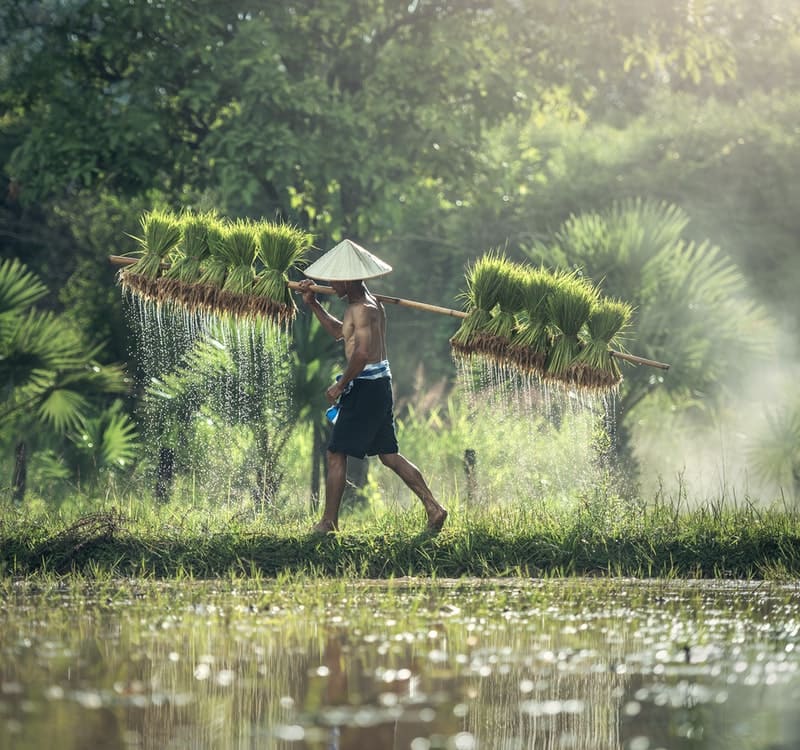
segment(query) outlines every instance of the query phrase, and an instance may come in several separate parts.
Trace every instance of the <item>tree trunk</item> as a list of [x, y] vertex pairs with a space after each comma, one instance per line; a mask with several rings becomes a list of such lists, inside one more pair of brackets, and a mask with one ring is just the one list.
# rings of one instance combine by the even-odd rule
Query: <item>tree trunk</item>
[[175, 451], [167, 447], [161, 447], [159, 450], [159, 457], [156, 480], [155, 497], [158, 502], [166, 502], [170, 499], [175, 470]]
[[368, 459], [359, 459], [348, 456], [347, 461], [347, 478], [345, 491], [343, 497], [343, 507], [361, 508], [366, 507], [367, 499], [364, 494], [363, 490], [367, 483], [368, 477], [369, 463]]
[[26, 489], [27, 477], [27, 453], [26, 444], [23, 440], [16, 445], [14, 471], [12, 485], [12, 496], [14, 504], [18, 506], [23, 503]]
[[312, 514], [316, 514], [319, 510], [320, 504], [322, 473], [321, 467], [325, 460], [322, 429], [319, 425], [314, 424], [312, 430], [313, 441], [312, 448], [312, 456], [310, 498], [310, 505]]
[[477, 494], [477, 466], [476, 468], [477, 457], [475, 449], [467, 448], [464, 452], [463, 462], [466, 480], [467, 492], [467, 501], [470, 505], [476, 500]]

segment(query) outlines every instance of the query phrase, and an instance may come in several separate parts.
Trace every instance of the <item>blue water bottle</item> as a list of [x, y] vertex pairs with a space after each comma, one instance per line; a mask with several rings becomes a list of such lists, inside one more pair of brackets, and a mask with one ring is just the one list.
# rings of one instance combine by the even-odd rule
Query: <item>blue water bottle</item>
[[[335, 424], [338, 417], [340, 408], [340, 404], [338, 399], [336, 403], [335, 403], [326, 410], [325, 414], [329, 421], [333, 424]], [[340, 374], [335, 377], [336, 383], [340, 380], [342, 376]]]

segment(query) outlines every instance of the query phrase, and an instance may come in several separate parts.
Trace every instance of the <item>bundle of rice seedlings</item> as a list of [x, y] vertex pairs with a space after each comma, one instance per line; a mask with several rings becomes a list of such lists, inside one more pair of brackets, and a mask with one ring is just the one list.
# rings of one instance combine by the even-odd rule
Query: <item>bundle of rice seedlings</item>
[[480, 345], [484, 353], [497, 360], [504, 361], [508, 359], [510, 343], [517, 324], [517, 316], [524, 308], [525, 304], [526, 282], [528, 274], [526, 267], [512, 262], [507, 262], [497, 293], [498, 301], [491, 314], [491, 319], [486, 325], [480, 337]]
[[178, 280], [185, 284], [193, 284], [199, 281], [201, 273], [201, 263], [209, 254], [208, 236], [209, 224], [216, 221], [216, 215], [212, 212], [197, 214], [187, 210], [180, 217], [180, 225], [182, 233], [182, 239], [179, 247], [180, 255], [174, 258], [170, 266], [164, 273], [165, 278]]
[[238, 219], [229, 226], [224, 234], [220, 249], [221, 254], [227, 265], [228, 272], [222, 288], [224, 291], [236, 294], [246, 294], [252, 292], [253, 282], [255, 276], [254, 265], [257, 248], [257, 237], [254, 225], [249, 221]]
[[542, 268], [537, 269], [528, 269], [524, 280], [523, 309], [517, 316], [516, 324], [509, 348], [509, 356], [516, 366], [523, 372], [543, 375], [551, 340], [547, 303], [547, 299], [557, 283], [553, 275]]
[[215, 289], [221, 289], [225, 282], [228, 268], [224, 248], [225, 236], [228, 230], [227, 224], [221, 220], [208, 223], [207, 230], [207, 239], [209, 250], [208, 256], [201, 263], [199, 283]]
[[452, 349], [461, 354], [470, 356], [481, 350], [481, 340], [492, 321], [492, 311], [498, 306], [507, 286], [508, 267], [510, 263], [503, 254], [493, 250], [487, 253], [468, 266], [466, 276], [467, 290], [459, 296], [466, 301], [467, 316], [450, 341]]
[[288, 322], [294, 318], [296, 311], [296, 305], [287, 284], [291, 269], [302, 267], [306, 261], [306, 255], [311, 246], [313, 238], [311, 234], [293, 225], [276, 222], [261, 221], [256, 228], [258, 243], [257, 256], [263, 267], [256, 277], [253, 288], [254, 293], [258, 298], [255, 303], [259, 314], [270, 317], [279, 322]]
[[589, 281], [579, 276], [574, 272], [556, 274], [556, 283], [547, 298], [546, 302], [549, 321], [554, 333], [553, 341], [545, 367], [547, 377], [568, 382], [574, 381], [574, 373], [571, 369], [581, 349], [579, 334], [588, 319], [598, 297], [598, 292]]
[[167, 261], [169, 255], [174, 251], [181, 239], [181, 227], [178, 218], [171, 212], [159, 208], [144, 213], [140, 219], [142, 237], [134, 237], [142, 248], [142, 256], [132, 265], [120, 273], [120, 282], [124, 288], [148, 299], [159, 301], [161, 296], [155, 281], [160, 275], [163, 263]]
[[279, 222], [261, 221], [256, 227], [259, 241], [258, 248], [258, 257], [265, 267], [288, 274], [291, 269], [303, 267], [306, 260], [306, 255], [310, 248], [313, 238], [311, 234], [300, 228], [290, 224]]
[[590, 388], [607, 388], [617, 386], [622, 378], [621, 373], [615, 359], [611, 356], [611, 348], [620, 348], [620, 336], [629, 324], [634, 310], [631, 305], [620, 300], [603, 298], [596, 301], [586, 323], [586, 332], [581, 350], [576, 360], [576, 367], [584, 366], [580, 374], [581, 384]]
[[[257, 238], [254, 226], [249, 220], [238, 219], [225, 226], [221, 236], [215, 240], [215, 245], [206, 268], [206, 283], [217, 288], [213, 306], [214, 311], [227, 313], [237, 317], [251, 317], [253, 282], [255, 275], [254, 266], [257, 244]], [[224, 280], [220, 282], [222, 278], [221, 267], [225, 268]]]

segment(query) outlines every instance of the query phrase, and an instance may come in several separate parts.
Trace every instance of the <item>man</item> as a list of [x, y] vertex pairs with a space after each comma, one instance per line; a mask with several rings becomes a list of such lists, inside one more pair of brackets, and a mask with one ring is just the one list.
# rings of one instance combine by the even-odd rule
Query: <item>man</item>
[[[323, 534], [338, 531], [338, 515], [346, 480], [347, 455], [362, 459], [367, 455], [378, 455], [381, 462], [394, 471], [421, 500], [427, 515], [427, 529], [433, 533], [441, 530], [448, 513], [436, 500], [418, 468], [399, 453], [394, 427], [392, 384], [386, 346], [386, 321], [383, 306], [367, 289], [364, 280], [389, 273], [393, 268], [351, 240], [344, 240], [306, 269], [305, 274], [310, 278], [300, 282], [302, 298], [326, 330], [336, 339], [343, 341], [347, 364], [343, 373], [326, 391], [327, 401], [338, 408], [327, 453], [327, 472], [325, 505], [322, 519], [313, 528], [314, 533]], [[311, 289], [312, 279], [329, 281], [339, 299], [346, 298], [348, 304], [341, 322], [322, 307]]]

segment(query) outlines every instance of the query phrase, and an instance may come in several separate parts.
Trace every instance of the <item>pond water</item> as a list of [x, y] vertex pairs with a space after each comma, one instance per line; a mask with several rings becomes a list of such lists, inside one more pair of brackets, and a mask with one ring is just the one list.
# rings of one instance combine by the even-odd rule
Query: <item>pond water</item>
[[57, 748], [279, 748], [289, 750], [379, 749], [518, 750], [528, 748], [562, 750], [795, 749], [800, 747], [800, 589], [796, 586], [734, 582], [648, 582], [628, 580], [401, 580], [382, 582], [285, 578], [280, 580], [174, 581], [129, 580], [3, 583], [0, 593], [0, 748], [28, 749]]

